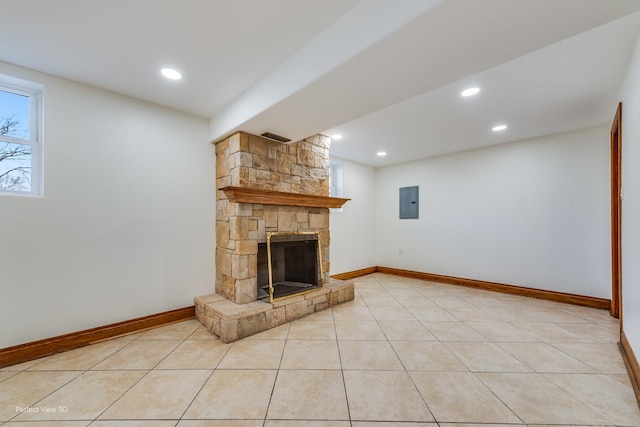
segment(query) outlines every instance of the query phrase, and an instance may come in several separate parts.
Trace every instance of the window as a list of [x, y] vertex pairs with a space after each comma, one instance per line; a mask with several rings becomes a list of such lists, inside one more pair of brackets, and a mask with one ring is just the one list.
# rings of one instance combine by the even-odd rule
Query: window
[[[334, 163], [330, 163], [329, 172], [329, 193], [330, 197], [343, 197], [343, 169], [341, 165]], [[330, 212], [343, 212], [343, 207], [339, 208], [332, 208]]]
[[32, 83], [0, 75], [0, 193], [40, 195], [42, 190], [41, 180], [42, 158], [41, 122], [42, 100], [42, 90]]

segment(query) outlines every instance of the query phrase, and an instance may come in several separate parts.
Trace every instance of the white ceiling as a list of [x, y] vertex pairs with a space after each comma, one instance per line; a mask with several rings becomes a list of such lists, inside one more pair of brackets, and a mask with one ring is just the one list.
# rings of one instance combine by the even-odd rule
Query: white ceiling
[[[1, 60], [210, 118], [212, 139], [217, 139], [237, 129], [259, 134], [267, 130], [296, 140], [315, 133], [343, 133], [344, 139], [332, 143], [331, 155], [375, 166], [379, 166], [607, 123], [614, 113], [617, 93], [640, 27], [640, 0], [232, 0], [0, 0], [1, 19], [0, 40]], [[167, 82], [158, 73], [162, 66], [171, 66], [183, 72], [183, 81]], [[461, 99], [458, 92], [471, 85], [482, 87], [479, 96]], [[500, 121], [510, 125], [502, 134], [494, 134], [489, 129]], [[389, 152], [384, 159], [374, 155], [379, 149]]]
[[[376, 166], [382, 166], [497, 144], [611, 123], [617, 104], [617, 96], [640, 26], [640, 14], [636, 13], [478, 73], [474, 74], [325, 131], [326, 135], [343, 134], [345, 139], [332, 142], [332, 155]], [[460, 91], [473, 86], [481, 87], [479, 95], [467, 98], [460, 97]], [[492, 126], [503, 123], [509, 125], [506, 131], [497, 133], [491, 131]], [[378, 150], [389, 153], [383, 158], [376, 157]]]
[[[1, 21], [0, 32], [0, 60], [23, 66], [209, 118], [245, 91], [356, 4], [357, 0], [55, 0], [0, 0]], [[176, 84], [167, 81], [158, 73], [161, 67], [174, 67], [183, 73], [184, 80]]]

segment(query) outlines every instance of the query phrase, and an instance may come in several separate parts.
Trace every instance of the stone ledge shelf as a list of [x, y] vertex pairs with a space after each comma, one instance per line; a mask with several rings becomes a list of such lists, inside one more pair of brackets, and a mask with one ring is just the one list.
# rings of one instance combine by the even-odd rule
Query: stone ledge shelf
[[302, 207], [329, 208], [340, 208], [351, 199], [345, 198], [329, 197], [295, 193], [283, 192], [243, 187], [228, 186], [218, 189], [226, 194], [229, 201], [239, 203], [251, 203], [267, 205], [291, 206]]
[[208, 330], [219, 337], [222, 342], [229, 343], [281, 325], [308, 315], [354, 299], [354, 285], [352, 281], [342, 281], [333, 279], [322, 288], [302, 295], [294, 296], [272, 303], [261, 301], [257, 301], [245, 304], [237, 304], [217, 294], [204, 295], [194, 298], [196, 317]]

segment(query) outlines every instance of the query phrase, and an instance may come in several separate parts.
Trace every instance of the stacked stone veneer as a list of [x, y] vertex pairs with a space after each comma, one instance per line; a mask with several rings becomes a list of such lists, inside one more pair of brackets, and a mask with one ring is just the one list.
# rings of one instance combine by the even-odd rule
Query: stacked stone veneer
[[[216, 277], [215, 290], [217, 294], [237, 304], [247, 304], [257, 300], [257, 265], [258, 243], [266, 241], [266, 233], [272, 231], [276, 232], [318, 231], [322, 254], [322, 272], [324, 281], [328, 284], [330, 267], [329, 260], [329, 209], [230, 202], [223, 191], [218, 190], [216, 199]], [[218, 189], [229, 186], [250, 188], [310, 195], [329, 196], [329, 137], [317, 135], [295, 143], [285, 144], [242, 132], [237, 133], [216, 143], [216, 184]]]

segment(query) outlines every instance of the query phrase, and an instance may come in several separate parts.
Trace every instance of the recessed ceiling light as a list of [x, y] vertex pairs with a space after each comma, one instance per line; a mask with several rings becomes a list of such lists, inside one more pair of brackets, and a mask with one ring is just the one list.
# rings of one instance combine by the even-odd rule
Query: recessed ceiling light
[[174, 69], [168, 68], [163, 68], [161, 71], [162, 75], [169, 79], [174, 80], [180, 80], [182, 77], [181, 73]]
[[492, 131], [497, 132], [502, 131], [506, 129], [507, 129], [507, 125], [502, 124], [502, 125], [493, 126]]
[[377, 156], [382, 157], [386, 156], [388, 154], [384, 151], [379, 151], [377, 154]]
[[343, 135], [339, 134], [336, 134], [331, 136], [331, 138], [334, 140], [339, 140], [343, 138]]
[[475, 95], [480, 92], [480, 88], [476, 87], [471, 87], [461, 92], [461, 96], [466, 97], [472, 96]]

